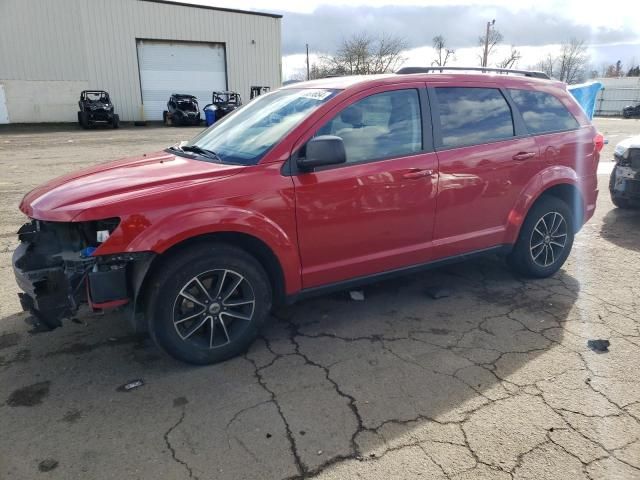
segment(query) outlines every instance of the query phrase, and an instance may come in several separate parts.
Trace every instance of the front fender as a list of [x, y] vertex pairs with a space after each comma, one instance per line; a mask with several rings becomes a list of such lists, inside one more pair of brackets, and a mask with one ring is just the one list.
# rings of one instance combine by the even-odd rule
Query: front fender
[[[130, 242], [120, 242], [118, 229], [112, 234], [115, 243], [111, 244], [112, 237], [96, 251], [95, 255], [109, 254], [112, 249], [129, 252], [152, 251], [161, 255], [170, 248], [186, 240], [202, 235], [224, 232], [243, 233], [258, 239], [270, 248], [280, 263], [285, 279], [285, 288], [287, 293], [294, 292], [300, 289], [300, 265], [296, 243], [287, 232], [275, 222], [261, 213], [245, 209], [225, 206], [223, 207], [210, 207], [174, 213], [163, 218], [150, 222], [143, 228], [136, 232]], [[127, 220], [123, 220], [121, 227], [128, 224]]]
[[[521, 227], [531, 207], [545, 191], [557, 185], [566, 184], [571, 185], [582, 191], [581, 184], [581, 180], [573, 169], [559, 165], [556, 165], [547, 167], [534, 176], [524, 188], [520, 196], [518, 201], [508, 215], [506, 232], [505, 233], [505, 243], [512, 244], [516, 242]], [[586, 207], [584, 201], [584, 196], [581, 194], [583, 212]]]

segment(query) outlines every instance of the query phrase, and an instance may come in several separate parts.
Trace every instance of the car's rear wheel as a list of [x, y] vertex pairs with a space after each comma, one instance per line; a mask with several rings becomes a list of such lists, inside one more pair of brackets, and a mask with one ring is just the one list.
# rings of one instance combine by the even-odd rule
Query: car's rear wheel
[[119, 128], [119, 116], [118, 114], [114, 114], [112, 117], [112, 121], [111, 122], [112, 128], [116, 129]]
[[259, 262], [243, 250], [224, 244], [217, 243], [203, 245], [184, 251], [167, 261], [152, 281], [150, 287], [151, 294], [147, 296], [147, 314], [151, 336], [157, 344], [175, 358], [192, 364], [210, 364], [223, 361], [243, 353], [256, 337], [259, 328], [268, 317], [271, 307], [271, 286], [267, 275]]
[[574, 236], [574, 217], [571, 210], [565, 202], [554, 196], [544, 196], [538, 200], [530, 210], [522, 226], [517, 242], [508, 257], [508, 262], [515, 271], [523, 275], [530, 277], [544, 278], [552, 275], [560, 269], [566, 260], [572, 248]]

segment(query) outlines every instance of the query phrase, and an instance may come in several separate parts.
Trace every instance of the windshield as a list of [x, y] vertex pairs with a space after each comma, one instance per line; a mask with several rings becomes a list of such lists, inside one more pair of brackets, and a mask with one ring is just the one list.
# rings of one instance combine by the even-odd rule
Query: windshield
[[197, 109], [196, 105], [193, 100], [178, 100], [177, 102], [178, 108], [188, 111], [196, 111]]
[[249, 165], [255, 164], [278, 142], [312, 112], [335, 95], [338, 90], [320, 89], [284, 89], [260, 97], [225, 117], [187, 143], [185, 147], [195, 146], [200, 149], [215, 152], [222, 162]]
[[90, 102], [94, 103], [99, 102], [106, 103], [109, 101], [108, 96], [104, 93], [88, 92], [86, 95], [87, 100]]

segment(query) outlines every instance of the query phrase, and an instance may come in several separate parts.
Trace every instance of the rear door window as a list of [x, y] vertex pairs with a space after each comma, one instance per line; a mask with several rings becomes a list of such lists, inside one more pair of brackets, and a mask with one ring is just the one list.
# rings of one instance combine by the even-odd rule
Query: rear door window
[[316, 135], [335, 135], [343, 139], [348, 163], [363, 162], [386, 158], [411, 155], [421, 151], [423, 147], [421, 111], [418, 91], [414, 89], [394, 90], [369, 96], [350, 105], [319, 129]]
[[559, 100], [554, 96], [545, 92], [515, 89], [509, 89], [508, 91], [521, 114], [525, 124], [529, 133], [536, 134], [570, 130], [578, 128], [579, 124], [575, 118]]
[[435, 87], [439, 113], [441, 142], [443, 147], [448, 148], [487, 143], [512, 138], [515, 134], [513, 119], [509, 105], [499, 89], [495, 88], [463, 87]]

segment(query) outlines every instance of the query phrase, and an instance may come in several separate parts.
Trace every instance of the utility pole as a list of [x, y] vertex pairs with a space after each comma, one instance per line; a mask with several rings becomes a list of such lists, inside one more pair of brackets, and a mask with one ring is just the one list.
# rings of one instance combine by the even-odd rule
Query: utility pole
[[309, 80], [310, 80], [310, 75], [309, 56], [309, 47], [307, 42], [306, 47], [306, 64], [307, 74], [306, 79]]
[[488, 52], [489, 38], [490, 28], [495, 24], [495, 20], [494, 18], [491, 22], [487, 22], [485, 40], [483, 57], [482, 62], [482, 67], [487, 67], [488, 59]]

